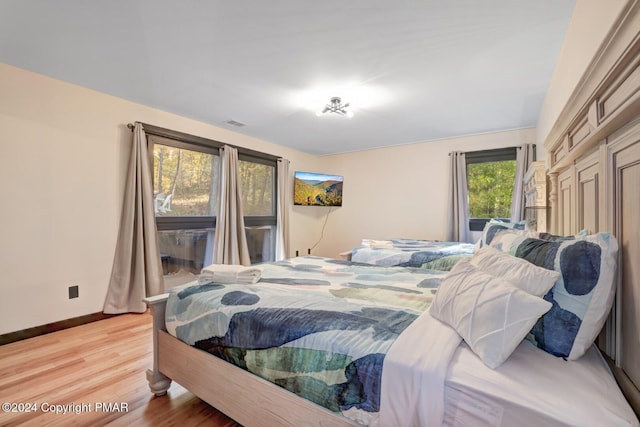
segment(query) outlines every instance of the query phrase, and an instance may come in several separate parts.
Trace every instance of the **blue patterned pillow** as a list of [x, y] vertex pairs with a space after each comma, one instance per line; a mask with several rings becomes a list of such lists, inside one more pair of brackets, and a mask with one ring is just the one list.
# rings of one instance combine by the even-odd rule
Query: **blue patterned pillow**
[[490, 245], [492, 241], [498, 234], [502, 235], [506, 234], [514, 238], [519, 237], [532, 237], [539, 238], [541, 234], [535, 231], [526, 231], [523, 229], [514, 228], [513, 223], [505, 223], [495, 220], [491, 220], [486, 223], [482, 233], [482, 236], [477, 243], [474, 252], [475, 252], [485, 246]]
[[474, 252], [476, 252], [483, 247], [488, 245], [495, 246], [492, 242], [498, 236], [502, 239], [509, 240], [509, 244], [513, 245], [515, 241], [521, 241], [527, 238], [535, 238], [543, 240], [558, 241], [571, 240], [588, 236], [589, 233], [587, 229], [582, 230], [575, 235], [567, 236], [559, 236], [544, 232], [530, 231], [515, 227], [518, 223], [507, 223], [491, 219], [484, 227], [481, 239], [477, 243]]
[[529, 337], [538, 347], [554, 355], [574, 360], [579, 359], [595, 340], [602, 327], [611, 308], [615, 291], [614, 278], [617, 261], [618, 245], [616, 239], [609, 233], [600, 233], [589, 236], [563, 240], [545, 240], [503, 233], [499, 233], [488, 243], [493, 247], [529, 261], [536, 265], [560, 272], [562, 276], [544, 298], [553, 304], [552, 308], [538, 320]]
[[494, 224], [502, 225], [510, 229], [520, 230], [524, 230], [523, 231], [527, 229], [528, 221], [523, 220], [515, 223], [511, 222], [506, 222], [501, 220], [495, 219], [490, 219], [489, 223]]

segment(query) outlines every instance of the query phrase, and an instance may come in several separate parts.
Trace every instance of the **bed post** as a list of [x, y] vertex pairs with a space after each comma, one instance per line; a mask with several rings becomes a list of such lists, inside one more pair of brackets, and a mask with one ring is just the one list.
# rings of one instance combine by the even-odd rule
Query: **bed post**
[[146, 375], [150, 390], [157, 396], [165, 395], [171, 383], [171, 379], [162, 374], [159, 370], [159, 356], [158, 337], [159, 331], [166, 331], [165, 318], [165, 312], [168, 294], [163, 294], [146, 298], [145, 297], [144, 301], [150, 309], [153, 320], [153, 368], [146, 371]]

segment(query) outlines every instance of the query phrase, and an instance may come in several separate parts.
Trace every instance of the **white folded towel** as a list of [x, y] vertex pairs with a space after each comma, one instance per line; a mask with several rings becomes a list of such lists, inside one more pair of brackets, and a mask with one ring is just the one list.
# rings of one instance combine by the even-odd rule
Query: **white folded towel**
[[199, 279], [199, 283], [206, 283], [210, 282], [224, 284], [254, 284], [261, 278], [261, 269], [254, 267], [248, 267], [239, 265], [213, 264], [203, 268]]
[[362, 239], [361, 245], [364, 246], [374, 248], [393, 248], [394, 246], [393, 242], [389, 240], [382, 240], [366, 239]]

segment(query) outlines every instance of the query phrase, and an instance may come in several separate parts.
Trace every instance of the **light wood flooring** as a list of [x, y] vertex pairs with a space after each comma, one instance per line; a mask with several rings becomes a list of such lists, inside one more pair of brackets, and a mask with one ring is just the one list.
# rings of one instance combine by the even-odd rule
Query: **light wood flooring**
[[[238, 426], [236, 423], [174, 382], [165, 397], [155, 397], [149, 390], [144, 372], [151, 367], [152, 352], [151, 315], [146, 314], [127, 314], [0, 346], [0, 403], [13, 403], [16, 410], [18, 404], [27, 404], [31, 412], [6, 412], [5, 405], [0, 411], [0, 426], [29, 425], [42, 426], [99, 425], [160, 426]], [[64, 414], [51, 413], [57, 405], [66, 405], [71, 412]]]

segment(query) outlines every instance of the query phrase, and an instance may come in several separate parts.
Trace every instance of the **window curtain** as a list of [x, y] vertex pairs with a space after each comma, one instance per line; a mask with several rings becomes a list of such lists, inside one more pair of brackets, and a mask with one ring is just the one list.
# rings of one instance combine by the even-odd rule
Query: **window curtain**
[[216, 221], [213, 255], [213, 264], [238, 264], [247, 266], [251, 264], [245, 230], [243, 214], [240, 181], [238, 166], [238, 150], [225, 144], [220, 150], [221, 171], [220, 178], [219, 194], [220, 198]]
[[449, 222], [447, 229], [446, 241], [474, 242], [469, 227], [468, 202], [468, 196], [465, 153], [461, 152], [450, 152], [450, 185], [448, 209]]
[[106, 314], [117, 314], [129, 312], [145, 312], [146, 306], [141, 299], [163, 292], [163, 275], [155, 219], [152, 173], [152, 165], [148, 153], [146, 136], [141, 124], [136, 123], [134, 128], [119, 231], [111, 276], [103, 310]]
[[512, 201], [511, 217], [511, 222], [518, 222], [524, 219], [525, 211], [524, 177], [531, 164], [535, 159], [535, 144], [524, 144], [518, 147], [516, 157], [516, 165], [515, 180]]
[[289, 160], [280, 158], [277, 162], [277, 217], [276, 252], [275, 260], [278, 261], [288, 258], [289, 254], [289, 217], [288, 210], [290, 194], [289, 185]]

